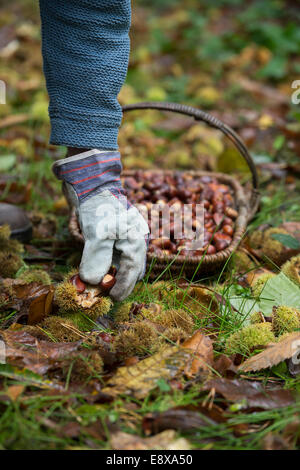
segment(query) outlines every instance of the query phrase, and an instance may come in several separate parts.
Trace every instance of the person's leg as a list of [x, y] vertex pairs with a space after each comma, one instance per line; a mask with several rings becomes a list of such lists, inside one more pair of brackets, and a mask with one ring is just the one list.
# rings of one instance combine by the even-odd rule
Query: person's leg
[[118, 132], [122, 117], [121, 107], [116, 99], [126, 77], [130, 47], [128, 34], [131, 20], [131, 0], [40, 0], [40, 5], [42, 24], [42, 49], [47, 87], [50, 99], [49, 111], [52, 129], [50, 143], [83, 149], [117, 149]]
[[143, 277], [145, 269], [148, 233], [148, 225], [136, 208], [128, 204], [121, 183], [121, 161], [117, 146], [118, 131], [122, 117], [121, 108], [117, 100], [117, 96], [126, 76], [129, 53], [130, 0], [40, 0], [42, 28], [44, 68], [50, 99], [51, 143], [68, 146], [68, 157], [55, 162], [53, 168], [55, 175], [64, 182], [65, 193], [69, 202], [75, 207], [85, 243], [79, 273], [81, 280], [90, 284], [99, 284], [113, 263], [117, 267], [116, 282], [109, 295], [115, 300], [122, 300], [128, 296], [133, 289], [136, 282]]

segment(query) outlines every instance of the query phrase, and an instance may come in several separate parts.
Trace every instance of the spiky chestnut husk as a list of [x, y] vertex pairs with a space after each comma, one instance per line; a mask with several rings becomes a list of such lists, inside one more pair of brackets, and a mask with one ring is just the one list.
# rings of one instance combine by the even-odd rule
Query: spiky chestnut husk
[[9, 225], [5, 224], [7, 225], [4, 225], [0, 226], [0, 251], [6, 251], [18, 254], [21, 254], [24, 250], [23, 246], [19, 241], [12, 239], [10, 239], [11, 231]]
[[87, 354], [80, 356], [80, 354], [75, 358], [71, 358], [68, 365], [65, 369], [65, 373], [69, 373], [70, 366], [72, 366], [70, 378], [72, 382], [80, 383], [93, 377], [101, 375], [103, 372], [103, 368], [104, 364], [101, 355], [96, 351], [92, 351]]
[[147, 284], [147, 291], [151, 297], [152, 301], [154, 302], [158, 302], [164, 299], [167, 299], [175, 289], [175, 286], [169, 281], [161, 281], [151, 284]]
[[158, 316], [154, 320], [155, 322], [160, 324], [165, 327], [168, 328], [172, 327], [181, 328], [189, 334], [191, 334], [193, 330], [194, 324], [192, 317], [183, 309], [170, 309], [164, 311]]
[[272, 331], [272, 324], [267, 322], [257, 324], [249, 325], [234, 333], [227, 338], [225, 346], [225, 350], [226, 354], [230, 355], [234, 354], [249, 355], [253, 349], [259, 346], [263, 346], [275, 341], [275, 337]]
[[96, 303], [89, 308], [84, 308], [78, 305], [76, 298], [78, 294], [76, 287], [67, 280], [61, 283], [56, 287], [55, 294], [55, 300], [59, 307], [60, 312], [62, 315], [66, 315], [78, 313], [82, 313], [94, 320], [101, 316], [106, 315], [109, 311], [112, 305], [112, 300], [108, 297], [99, 297]]
[[263, 316], [262, 312], [255, 312], [251, 314], [250, 319], [251, 324], [263, 323], [265, 322], [264, 315]]
[[44, 285], [50, 285], [51, 283], [51, 279], [48, 273], [45, 271], [41, 269], [30, 269], [25, 271], [17, 278], [27, 284], [34, 282], [36, 282], [40, 283]]
[[[90, 331], [96, 327], [96, 321], [99, 316], [98, 314], [92, 314], [89, 312], [88, 316], [85, 312], [78, 311], [80, 312], [69, 314], [63, 314], [61, 319], [65, 319], [72, 322], [73, 325], [79, 330], [83, 332], [87, 332]], [[87, 309], [90, 310], [92, 309]]]
[[285, 332], [287, 333], [284, 333], [276, 338], [276, 342], [280, 342], [285, 340], [285, 339], [291, 335], [291, 333], [289, 332]]
[[281, 267], [281, 271], [291, 280], [300, 286], [300, 255], [298, 255], [293, 257], [289, 260]]
[[116, 322], [120, 323], [124, 322], [129, 321], [130, 312], [133, 305], [133, 302], [129, 301], [131, 302], [126, 302], [119, 305], [113, 313], [114, 319]]
[[234, 269], [236, 272], [240, 273], [244, 273], [249, 271], [250, 270], [255, 268], [255, 264], [251, 259], [245, 252], [241, 250], [236, 250], [232, 255], [229, 261], [228, 265], [228, 269], [230, 270]]
[[167, 341], [173, 342], [174, 343], [181, 342], [187, 339], [189, 335], [188, 334], [183, 328], [177, 327], [170, 327], [165, 330], [163, 334], [163, 338]]
[[156, 351], [160, 343], [160, 339], [158, 334], [154, 327], [150, 325], [145, 321], [140, 321], [132, 324], [132, 326], [127, 330], [121, 332], [116, 336], [114, 344], [114, 349], [125, 357], [136, 356], [134, 355], [143, 356], [150, 352], [152, 353]]
[[251, 233], [248, 238], [249, 240], [249, 244], [252, 248], [257, 249], [261, 248], [263, 241], [264, 236], [264, 232], [261, 230], [257, 229]]
[[272, 237], [273, 234], [280, 234], [289, 235], [288, 231], [282, 228], [271, 227], [261, 233], [261, 238], [258, 236], [254, 236], [255, 232], [251, 235], [249, 239], [251, 247], [255, 249], [261, 250], [262, 254], [268, 258], [272, 260], [280, 258], [281, 253], [285, 251], [286, 247], [280, 242]]
[[50, 337], [59, 342], [73, 342], [82, 339], [82, 336], [79, 331], [76, 333], [76, 325], [71, 320], [57, 316], [52, 315], [44, 319], [40, 326], [48, 333]]
[[156, 303], [152, 303], [148, 304], [141, 308], [140, 313], [137, 315], [138, 319], [147, 319], [153, 322], [156, 322], [156, 319], [161, 317], [163, 313], [163, 305], [157, 302]]
[[21, 258], [18, 254], [10, 253], [12, 252], [2, 251], [4, 252], [0, 252], [0, 275], [4, 278], [9, 278], [14, 277], [17, 272], [21, 267], [23, 263]]
[[[3, 308], [4, 310], [6, 306], [9, 302], [9, 299], [7, 294], [3, 293], [0, 293], [0, 312]], [[0, 290], [2, 286], [0, 284]]]
[[21, 331], [23, 331], [35, 337], [40, 340], [48, 340], [49, 342], [49, 336], [39, 328], [37, 326], [31, 325], [24, 325], [23, 327], [22, 325]]
[[263, 291], [266, 283], [269, 279], [273, 278], [276, 275], [273, 273], [264, 273], [255, 279], [255, 280], [252, 286], [251, 285], [251, 290], [254, 297], [259, 298]]
[[297, 309], [285, 306], [273, 307], [272, 318], [272, 329], [276, 335], [282, 335], [280, 334], [291, 332], [300, 328], [300, 313]]
[[0, 225], [0, 244], [4, 241], [5, 241], [9, 240], [11, 233], [10, 226], [7, 224], [3, 224], [5, 225]]
[[195, 288], [193, 287], [186, 290], [176, 290], [176, 299], [178, 303], [182, 301], [186, 310], [195, 316], [203, 318], [207, 317], [211, 318], [212, 314], [216, 314], [219, 310], [219, 304], [214, 296], [214, 294], [206, 289], [199, 287]]

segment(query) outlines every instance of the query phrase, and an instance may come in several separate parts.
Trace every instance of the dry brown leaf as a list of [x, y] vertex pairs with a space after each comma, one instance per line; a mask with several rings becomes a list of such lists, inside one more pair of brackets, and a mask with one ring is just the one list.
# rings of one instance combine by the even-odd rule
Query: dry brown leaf
[[248, 287], [252, 287], [255, 283], [262, 275], [267, 274], [273, 274], [272, 271], [269, 270], [264, 268], [257, 268], [259, 269], [252, 270], [247, 273], [243, 276], [244, 285]]
[[6, 393], [12, 401], [14, 401], [22, 394], [26, 387], [23, 385], [13, 385], [7, 388]]
[[20, 284], [17, 282], [13, 282], [12, 285], [14, 291], [15, 301], [14, 308], [20, 312], [16, 320], [20, 322], [20, 318], [26, 317], [27, 321], [27, 324], [32, 325], [39, 323], [47, 316], [51, 313], [52, 309], [54, 293], [54, 286], [45, 286], [35, 282], [28, 284]]
[[213, 359], [213, 347], [211, 339], [203, 334], [199, 329], [192, 337], [187, 339], [182, 345], [182, 347], [192, 351], [193, 355], [188, 361], [185, 367], [184, 372], [187, 377], [191, 377], [197, 375], [195, 374], [208, 375], [210, 372], [212, 367]]
[[[163, 412], [157, 412], [146, 414], [143, 419], [142, 426], [144, 433], [148, 435], [164, 431], [168, 429], [171, 429], [186, 433], [192, 433], [201, 428], [210, 425], [215, 425], [216, 421], [208, 416], [204, 416], [201, 413], [201, 408], [199, 405], [199, 413], [198, 411], [182, 408], [172, 408]], [[211, 410], [205, 409], [206, 412], [211, 412]]]
[[102, 391], [116, 397], [120, 394], [129, 394], [139, 398], [145, 397], [149, 391], [155, 388], [159, 379], [169, 380], [180, 374], [193, 375], [197, 373], [201, 370], [207, 373], [209, 361], [212, 363], [211, 353], [212, 349], [209, 338], [205, 338], [198, 330], [191, 339], [181, 346], [163, 346], [159, 352], [129, 367], [120, 367], [112, 378], [107, 382], [107, 386]]
[[243, 408], [259, 408], [267, 410], [269, 409], [282, 408], [292, 405], [295, 401], [293, 394], [290, 390], [285, 390], [281, 388], [265, 388], [260, 382], [254, 381], [239, 380], [237, 379], [231, 380], [223, 378], [216, 378], [206, 383], [203, 390], [209, 390], [221, 395], [227, 400], [233, 402], [243, 402]]
[[111, 435], [111, 447], [115, 450], [190, 450], [190, 445], [188, 441], [184, 438], [176, 438], [176, 432], [173, 430], [166, 430], [152, 437], [144, 438], [134, 435], [119, 431]]
[[167, 380], [176, 376], [178, 372], [179, 367], [183, 368], [190, 354], [181, 348], [176, 348], [172, 346], [165, 346], [157, 353], [152, 356], [145, 359], [136, 364], [129, 367], [120, 367], [115, 374], [107, 383], [107, 385], [102, 391], [116, 397], [120, 394], [128, 394], [133, 395], [138, 398], [142, 398], [146, 396], [149, 391], [155, 388], [159, 379], [165, 379]]
[[245, 372], [256, 371], [267, 368], [271, 367], [278, 364], [286, 359], [299, 355], [300, 349], [300, 332], [294, 332], [289, 334], [286, 338], [281, 341], [277, 343], [271, 343], [265, 350], [258, 354], [249, 358], [243, 363], [239, 366], [239, 370]]

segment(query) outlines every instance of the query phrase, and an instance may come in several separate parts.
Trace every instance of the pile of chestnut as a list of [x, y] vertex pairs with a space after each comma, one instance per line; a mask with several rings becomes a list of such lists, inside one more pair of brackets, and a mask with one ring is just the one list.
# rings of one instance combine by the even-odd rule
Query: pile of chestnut
[[[139, 208], [151, 227], [151, 218], [158, 218], [159, 222], [155, 237], [151, 236], [149, 247], [149, 251], [157, 255], [169, 255], [179, 253], [187, 257], [194, 256], [200, 256], [204, 254], [214, 254], [225, 249], [231, 244], [234, 232], [235, 219], [239, 216], [235, 208], [234, 194], [231, 187], [218, 181], [214, 176], [198, 176], [191, 173], [175, 172], [171, 174], [158, 172], [154, 170], [138, 170], [131, 176], [123, 177], [123, 184], [128, 200]], [[202, 204], [202, 216], [203, 246], [195, 248], [192, 242], [193, 236], [178, 239], [174, 238], [177, 232], [175, 224], [178, 219], [173, 215], [177, 212], [183, 212], [183, 207], [187, 204], [192, 205], [192, 215], [191, 226], [195, 232], [199, 226], [199, 221], [196, 217], [196, 206]], [[155, 205], [163, 209], [167, 205], [173, 208], [169, 215], [167, 235], [165, 229], [166, 225], [160, 210], [153, 210]]]

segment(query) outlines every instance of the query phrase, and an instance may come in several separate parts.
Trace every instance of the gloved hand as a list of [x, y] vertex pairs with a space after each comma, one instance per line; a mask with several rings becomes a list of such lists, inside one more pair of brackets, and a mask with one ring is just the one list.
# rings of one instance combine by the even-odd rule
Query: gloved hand
[[112, 299], [120, 301], [127, 297], [133, 289], [137, 281], [144, 277], [149, 228], [145, 220], [135, 207], [129, 204], [122, 188], [120, 180], [120, 174], [122, 169], [119, 152], [91, 150], [56, 162], [53, 167], [55, 175], [64, 181], [63, 187], [66, 196], [70, 204], [75, 206], [77, 215], [85, 242], [79, 273], [82, 280], [94, 285], [98, 284], [109, 269], [112, 264], [117, 267], [116, 283], [110, 292]]

